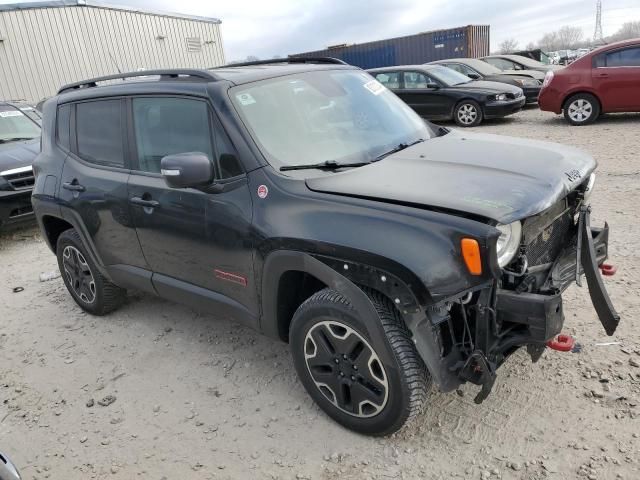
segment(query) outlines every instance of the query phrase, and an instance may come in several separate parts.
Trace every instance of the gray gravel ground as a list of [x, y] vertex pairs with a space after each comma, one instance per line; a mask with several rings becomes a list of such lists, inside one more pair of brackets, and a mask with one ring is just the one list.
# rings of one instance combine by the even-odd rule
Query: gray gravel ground
[[[607, 116], [591, 127], [569, 127], [558, 117], [530, 109], [509, 118], [485, 123], [475, 131], [512, 135], [571, 144], [589, 151], [600, 163], [593, 202], [593, 223], [611, 223], [611, 261], [619, 266], [618, 276], [605, 280], [623, 319], [616, 336], [606, 337], [594, 314], [585, 288], [572, 287], [565, 296], [566, 329], [583, 345], [581, 353], [546, 352], [538, 364], [532, 365], [525, 354], [515, 354], [500, 371], [493, 395], [479, 407], [471, 401], [478, 387], [468, 386], [453, 394], [432, 393], [428, 410], [411, 426], [391, 438], [376, 439], [355, 435], [332, 422], [313, 404], [298, 382], [286, 347], [235, 324], [145, 295], [132, 293], [125, 307], [103, 319], [87, 316], [73, 303], [60, 278], [40, 283], [39, 274], [56, 270], [56, 261], [34, 228], [0, 236], [0, 447], [20, 465], [25, 479], [238, 479], [451, 479], [640, 479], [640, 335], [638, 286], [640, 278], [640, 227], [637, 201], [640, 196], [640, 115]], [[25, 287], [22, 293], [11, 293], [15, 286]]]

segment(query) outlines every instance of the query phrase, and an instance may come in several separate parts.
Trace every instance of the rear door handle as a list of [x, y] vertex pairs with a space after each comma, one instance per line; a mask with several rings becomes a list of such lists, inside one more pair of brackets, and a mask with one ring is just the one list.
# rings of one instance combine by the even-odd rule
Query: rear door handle
[[146, 200], [142, 198], [138, 197], [134, 197], [130, 198], [130, 200], [131, 205], [132, 204], [150, 208], [157, 208], [160, 206], [160, 202], [153, 200]]
[[72, 182], [64, 182], [62, 185], [63, 188], [70, 191], [77, 192], [83, 192], [87, 189], [84, 186], [77, 183], [77, 180], [73, 180]]

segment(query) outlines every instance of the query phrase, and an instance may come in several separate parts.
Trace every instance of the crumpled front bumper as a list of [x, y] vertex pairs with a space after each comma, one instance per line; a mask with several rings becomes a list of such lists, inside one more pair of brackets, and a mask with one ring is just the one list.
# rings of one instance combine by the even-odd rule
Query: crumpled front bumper
[[608, 335], [613, 335], [618, 325], [620, 318], [612, 304], [603, 282], [599, 268], [607, 258], [609, 230], [607, 223], [603, 228], [590, 228], [590, 209], [584, 205], [579, 214], [579, 227], [576, 245], [566, 249], [553, 265], [550, 275], [550, 284], [557, 293], [549, 294], [525, 293], [499, 289], [497, 293], [496, 308], [498, 321], [503, 324], [506, 322], [527, 325], [530, 333], [531, 341], [543, 343], [551, 339], [561, 331], [564, 319], [562, 307], [562, 292], [583, 274], [586, 278], [592, 303], [600, 321]]

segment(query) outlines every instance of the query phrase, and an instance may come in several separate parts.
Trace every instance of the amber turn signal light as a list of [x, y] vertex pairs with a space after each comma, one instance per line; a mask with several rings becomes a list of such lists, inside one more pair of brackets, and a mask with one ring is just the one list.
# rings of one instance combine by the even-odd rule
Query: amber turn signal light
[[480, 253], [480, 248], [477, 240], [469, 238], [463, 238], [461, 241], [461, 248], [463, 257], [468, 270], [471, 275], [482, 275], [482, 265]]

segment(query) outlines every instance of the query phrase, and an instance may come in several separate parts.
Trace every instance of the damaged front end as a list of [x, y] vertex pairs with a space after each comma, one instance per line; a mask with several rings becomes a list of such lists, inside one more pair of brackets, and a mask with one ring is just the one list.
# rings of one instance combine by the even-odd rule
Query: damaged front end
[[[613, 335], [620, 320], [603, 285], [600, 269], [605, 268], [608, 275], [612, 273], [605, 263], [608, 252], [608, 224], [601, 228], [593, 228], [590, 224], [590, 207], [585, 204], [584, 192], [586, 188], [576, 190], [544, 212], [526, 219], [522, 223], [522, 237], [519, 250], [512, 261], [502, 269], [501, 276], [492, 283], [431, 307], [428, 312], [432, 332], [436, 333], [440, 346], [440, 364], [434, 376], [442, 391], [450, 391], [465, 381], [483, 386], [475, 399], [476, 403], [482, 402], [489, 394], [495, 380], [497, 368], [518, 348], [525, 346], [534, 363], [539, 359], [547, 345], [561, 332], [564, 321], [562, 294], [574, 281], [581, 286], [581, 276], [585, 276], [594, 308], [608, 335]], [[433, 367], [433, 361], [425, 360], [429, 366]], [[419, 339], [416, 344], [420, 351]]]

